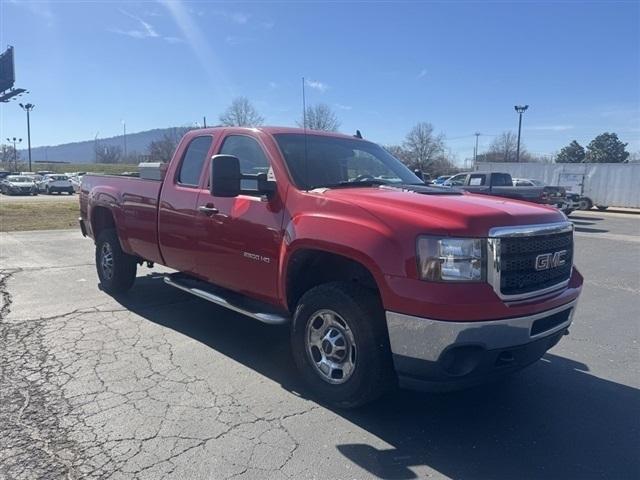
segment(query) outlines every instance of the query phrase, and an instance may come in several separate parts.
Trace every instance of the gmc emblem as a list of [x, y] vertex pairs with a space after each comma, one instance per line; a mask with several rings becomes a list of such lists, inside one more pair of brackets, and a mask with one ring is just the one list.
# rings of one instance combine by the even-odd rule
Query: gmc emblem
[[551, 268], [555, 268], [564, 265], [566, 262], [566, 258], [567, 250], [562, 250], [554, 253], [550, 253], [542, 254], [538, 255], [535, 260], [535, 270], [540, 271], [546, 270]]

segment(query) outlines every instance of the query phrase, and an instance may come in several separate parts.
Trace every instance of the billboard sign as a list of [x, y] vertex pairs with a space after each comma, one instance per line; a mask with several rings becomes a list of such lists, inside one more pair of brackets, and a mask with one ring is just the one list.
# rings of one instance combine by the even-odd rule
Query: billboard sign
[[13, 87], [15, 80], [14, 57], [14, 52], [13, 47], [9, 46], [6, 51], [0, 54], [0, 92], [3, 92]]

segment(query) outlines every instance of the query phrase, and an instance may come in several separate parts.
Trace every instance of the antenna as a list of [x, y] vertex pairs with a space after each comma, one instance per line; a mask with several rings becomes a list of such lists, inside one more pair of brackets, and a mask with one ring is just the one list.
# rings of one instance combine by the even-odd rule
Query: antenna
[[304, 172], [305, 184], [308, 190], [310, 186], [309, 184], [308, 169], [308, 158], [307, 135], [306, 107], [305, 83], [305, 79], [306, 78], [302, 77], [302, 98], [303, 120], [304, 149]]

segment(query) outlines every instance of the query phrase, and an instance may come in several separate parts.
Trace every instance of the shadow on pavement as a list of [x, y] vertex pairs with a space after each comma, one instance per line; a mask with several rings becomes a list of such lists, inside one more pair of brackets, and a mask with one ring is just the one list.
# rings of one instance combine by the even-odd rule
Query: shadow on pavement
[[[522, 479], [526, 478], [567, 479], [606, 478], [640, 478], [638, 447], [640, 443], [640, 390], [593, 376], [586, 365], [548, 353], [541, 361], [503, 382], [460, 392], [444, 394], [425, 394], [402, 391], [395, 392], [364, 408], [353, 411], [333, 410], [337, 414], [385, 442], [390, 448], [380, 449], [368, 444], [340, 444], [335, 447], [346, 458], [379, 478], [396, 479], [419, 478], [412, 468], [425, 465], [451, 478]], [[148, 320], [186, 335], [278, 382], [287, 390], [297, 392], [301, 390], [290, 355], [287, 328], [268, 326], [216, 306], [165, 285], [158, 276], [139, 277], [131, 294], [116, 298], [122, 305]]]
[[576, 226], [575, 229], [576, 232], [589, 233], [605, 233], [609, 232], [609, 230], [603, 229], [586, 227]]
[[568, 217], [570, 221], [577, 220], [587, 221], [591, 222], [596, 221], [602, 221], [605, 219], [601, 217], [582, 216], [578, 216], [573, 214]]

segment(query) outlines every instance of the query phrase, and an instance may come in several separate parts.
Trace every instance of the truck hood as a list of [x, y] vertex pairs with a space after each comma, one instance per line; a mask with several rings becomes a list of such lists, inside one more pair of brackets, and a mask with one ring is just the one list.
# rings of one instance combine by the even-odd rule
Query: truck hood
[[566, 221], [566, 217], [555, 208], [526, 202], [485, 195], [420, 187], [406, 189], [383, 187], [330, 189], [323, 192], [326, 197], [350, 203], [366, 210], [393, 229], [406, 227], [412, 225], [428, 233], [464, 236], [487, 236], [489, 230], [494, 227], [539, 224]]

